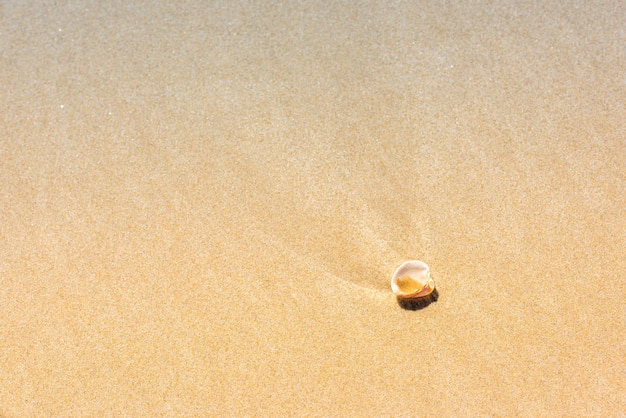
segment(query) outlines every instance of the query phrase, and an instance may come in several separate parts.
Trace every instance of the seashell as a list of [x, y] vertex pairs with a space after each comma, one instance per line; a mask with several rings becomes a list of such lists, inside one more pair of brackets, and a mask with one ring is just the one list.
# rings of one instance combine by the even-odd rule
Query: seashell
[[401, 299], [412, 299], [425, 297], [430, 295], [435, 289], [435, 285], [434, 281], [431, 277], [429, 268], [427, 264], [418, 260], [413, 260], [402, 263], [395, 271], [391, 280], [391, 287], [394, 294]]

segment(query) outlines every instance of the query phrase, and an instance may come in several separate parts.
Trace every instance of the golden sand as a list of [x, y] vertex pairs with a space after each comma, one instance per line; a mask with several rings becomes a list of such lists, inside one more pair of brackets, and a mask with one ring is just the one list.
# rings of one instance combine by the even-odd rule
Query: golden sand
[[[625, 2], [505, 2], [465, 6], [451, 2], [167, 2], [9, 1], [0, 2], [0, 269], [0, 416], [616, 416], [626, 410], [626, 165]], [[417, 311], [402, 309], [389, 287], [392, 272], [402, 261], [418, 258], [430, 264], [440, 299]]]

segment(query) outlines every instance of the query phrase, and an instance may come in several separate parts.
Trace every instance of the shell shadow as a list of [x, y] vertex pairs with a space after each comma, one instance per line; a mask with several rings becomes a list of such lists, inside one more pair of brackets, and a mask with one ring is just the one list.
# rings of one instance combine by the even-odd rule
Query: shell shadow
[[414, 311], [424, 309], [432, 303], [438, 301], [439, 295], [437, 289], [433, 289], [435, 290], [429, 295], [421, 298], [413, 299], [407, 299], [397, 298], [397, 301], [401, 308], [408, 310]]

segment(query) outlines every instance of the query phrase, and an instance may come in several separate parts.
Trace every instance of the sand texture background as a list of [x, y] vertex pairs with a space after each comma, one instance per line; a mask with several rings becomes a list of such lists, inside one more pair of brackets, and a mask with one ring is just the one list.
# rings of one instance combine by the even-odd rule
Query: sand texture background
[[[3, 1], [0, 11], [0, 416], [624, 416], [626, 397], [626, 5], [623, 1], [375, 2], [371, 1]], [[400, 308], [388, 282], [395, 267], [407, 259], [421, 259], [430, 265], [440, 294], [438, 301], [417, 312]]]

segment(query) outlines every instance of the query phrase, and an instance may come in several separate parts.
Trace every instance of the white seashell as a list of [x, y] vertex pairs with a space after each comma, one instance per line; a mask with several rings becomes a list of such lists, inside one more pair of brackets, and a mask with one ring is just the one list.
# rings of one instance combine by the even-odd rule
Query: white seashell
[[434, 281], [431, 277], [429, 268], [427, 264], [421, 261], [415, 260], [411, 260], [403, 263], [396, 269], [392, 277], [391, 282], [392, 291], [398, 298], [407, 299], [421, 298], [430, 295], [435, 289], [435, 285]]

